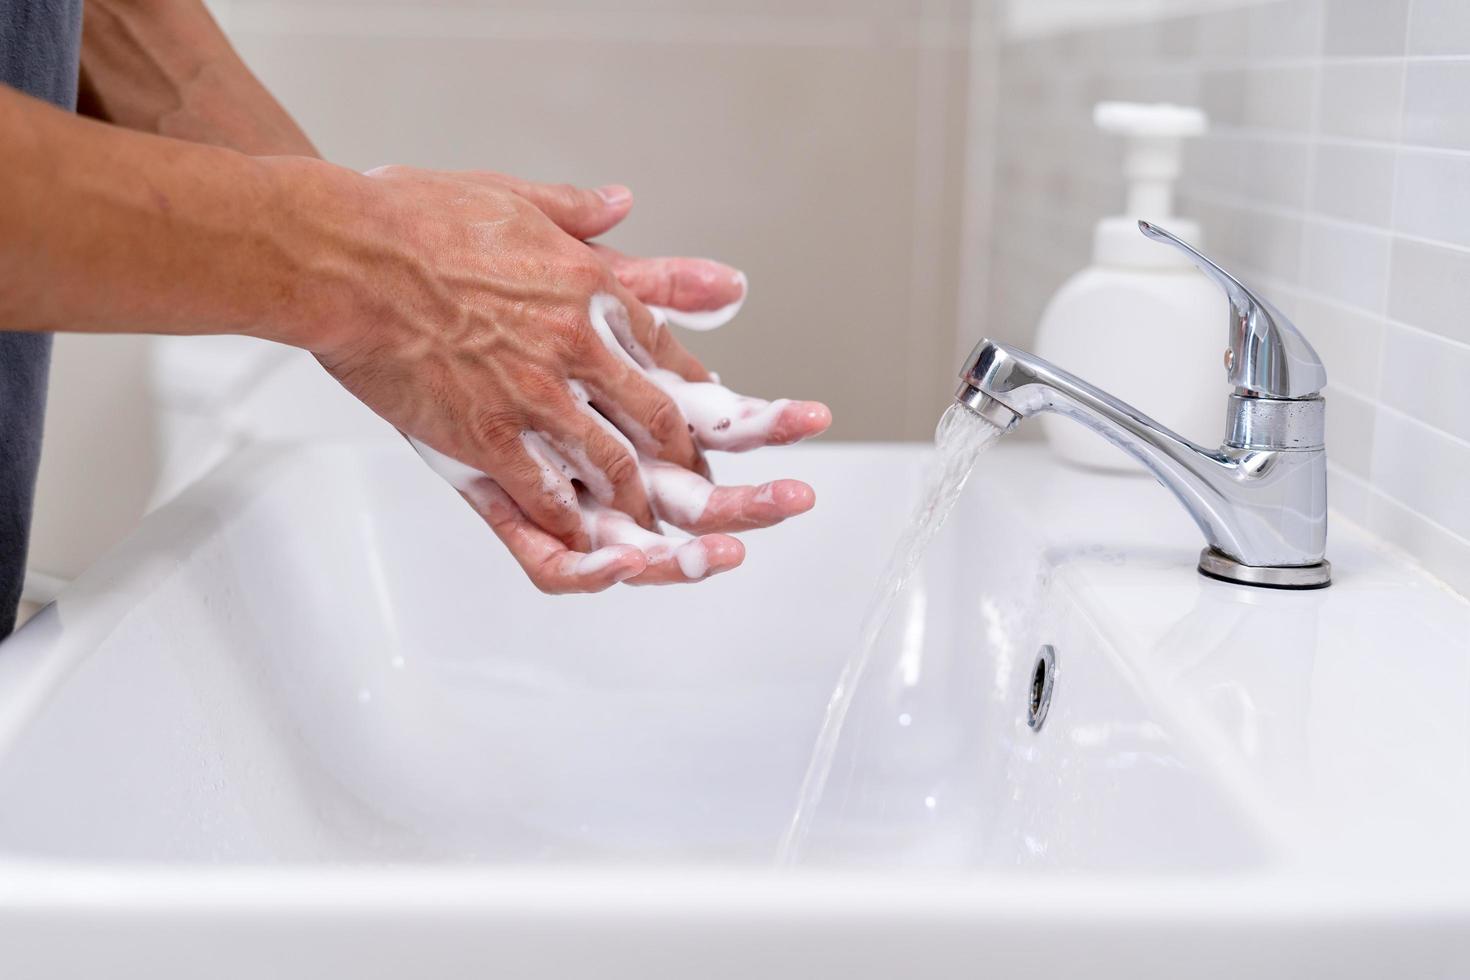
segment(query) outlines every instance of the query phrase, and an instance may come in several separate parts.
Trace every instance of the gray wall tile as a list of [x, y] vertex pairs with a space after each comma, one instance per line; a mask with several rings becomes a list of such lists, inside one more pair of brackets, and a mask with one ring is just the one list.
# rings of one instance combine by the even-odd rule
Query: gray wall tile
[[1327, 0], [1325, 44], [1325, 53], [1329, 55], [1387, 55], [1402, 54], [1405, 50], [1409, 0]]
[[1324, 135], [1373, 140], [1396, 141], [1399, 137], [1405, 66], [1402, 61], [1356, 62], [1323, 64], [1319, 95], [1318, 129]]
[[1398, 230], [1420, 237], [1470, 246], [1470, 156], [1405, 149], [1400, 154], [1396, 175], [1394, 227]]
[[1470, 111], [1467, 107], [1467, 99], [1470, 95], [1470, 61], [1449, 61], [1413, 62], [1408, 64], [1404, 87], [1402, 137], [1405, 143], [1470, 150]]
[[1314, 209], [1323, 214], [1378, 226], [1387, 226], [1391, 221], [1394, 187], [1395, 149], [1323, 144], [1317, 147], [1311, 190], [1311, 202]]
[[[1382, 402], [1458, 438], [1470, 443], [1470, 345], [1457, 344], [1420, 331], [1391, 324], [1387, 329], [1382, 378]], [[1470, 495], [1470, 486], [1464, 486], [1463, 492]]]
[[1392, 248], [1388, 312], [1390, 317], [1462, 343], [1470, 343], [1470, 251], [1398, 238]]
[[1463, 55], [1470, 51], [1470, 5], [1463, 0], [1415, 0], [1409, 28], [1408, 53], [1415, 55]]

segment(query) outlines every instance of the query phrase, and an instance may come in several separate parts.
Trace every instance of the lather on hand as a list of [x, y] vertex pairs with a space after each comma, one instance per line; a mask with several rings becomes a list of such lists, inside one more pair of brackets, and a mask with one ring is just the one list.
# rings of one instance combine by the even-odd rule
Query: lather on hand
[[[248, 156], [232, 149], [164, 138], [74, 117], [0, 86], [0, 171], [5, 189], [0, 249], [0, 329], [245, 334], [308, 349], [345, 386], [404, 434], [475, 473], [473, 502], [540, 588], [552, 592], [598, 590], [619, 581], [685, 582], [735, 567], [744, 548], [724, 531], [770, 524], [811, 507], [811, 489], [788, 480], [763, 488], [709, 488], [701, 448], [743, 449], [795, 440], [825, 429], [830, 417], [823, 405], [744, 400], [718, 387], [618, 277], [645, 295], [684, 310], [728, 306], [736, 277], [689, 260], [637, 260], [584, 243], [625, 217], [632, 200], [618, 188], [604, 194], [524, 183], [497, 175], [388, 168], [366, 175], [303, 155]], [[656, 535], [656, 514], [701, 536], [692, 544]]]
[[[625, 218], [632, 196], [621, 186], [594, 191], [529, 183], [494, 174], [448, 174], [394, 167], [371, 171], [366, 213], [387, 224], [402, 246], [385, 256], [360, 327], [315, 353], [347, 388], [402, 431], [488, 522], [537, 586], [547, 592], [596, 591], [625, 580], [638, 584], [695, 581], [740, 564], [744, 546], [722, 532], [767, 526], [812, 507], [812, 489], [792, 479], [757, 487], [714, 487], [707, 481], [702, 449], [741, 450], [796, 441], [826, 429], [831, 416], [821, 404], [744, 399], [719, 386], [661, 323], [666, 316], [712, 325], [738, 308], [745, 289], [743, 276], [716, 262], [685, 259], [636, 259], [583, 243]], [[687, 540], [655, 532], [659, 519], [700, 536]], [[671, 311], [652, 315], [642, 298]]]

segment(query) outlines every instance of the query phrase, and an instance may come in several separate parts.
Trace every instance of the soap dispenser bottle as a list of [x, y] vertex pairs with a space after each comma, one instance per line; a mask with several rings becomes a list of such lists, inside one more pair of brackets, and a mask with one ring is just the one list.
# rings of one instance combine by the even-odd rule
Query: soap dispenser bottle
[[[1219, 437], [1225, 373], [1221, 369], [1221, 324], [1227, 313], [1220, 293], [1177, 249], [1163, 248], [1138, 233], [1138, 218], [1175, 230], [1181, 239], [1202, 246], [1199, 225], [1172, 214], [1173, 184], [1180, 174], [1183, 139], [1203, 132], [1207, 121], [1199, 109], [1172, 105], [1105, 102], [1094, 107], [1094, 122], [1100, 129], [1125, 136], [1124, 174], [1129, 186], [1125, 214], [1105, 218], [1095, 227], [1092, 265], [1072, 276], [1049, 301], [1038, 327], [1034, 350], [1045, 359], [1084, 372], [1091, 381], [1196, 442], [1209, 445]], [[1146, 475], [1146, 471], [1089, 430], [1047, 412], [1040, 419], [1047, 438], [1061, 458], [1089, 468]]]

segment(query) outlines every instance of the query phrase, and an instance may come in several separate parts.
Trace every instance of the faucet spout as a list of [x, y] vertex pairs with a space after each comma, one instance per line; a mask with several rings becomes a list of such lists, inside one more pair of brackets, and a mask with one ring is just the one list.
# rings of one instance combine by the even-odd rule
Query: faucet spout
[[1199, 560], [1202, 573], [1234, 582], [1283, 588], [1318, 588], [1330, 583], [1330, 566], [1324, 559], [1326, 535], [1326, 480], [1322, 397], [1266, 398], [1239, 390], [1230, 396], [1226, 438], [1218, 450], [1201, 447], [1084, 380], [1024, 350], [986, 339], [974, 349], [964, 368], [957, 400], [1005, 430], [1042, 411], [1056, 412], [1086, 426], [1139, 462], [1181, 502], [1209, 544]]

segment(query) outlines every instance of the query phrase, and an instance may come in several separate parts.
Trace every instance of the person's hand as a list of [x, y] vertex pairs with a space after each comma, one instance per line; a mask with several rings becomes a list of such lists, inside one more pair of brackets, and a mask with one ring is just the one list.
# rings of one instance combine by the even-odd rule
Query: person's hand
[[[825, 429], [831, 417], [823, 405], [742, 399], [719, 387], [623, 283], [690, 313], [727, 306], [737, 278], [699, 260], [637, 260], [583, 244], [625, 216], [632, 199], [618, 187], [598, 193], [517, 182], [505, 177], [389, 168], [371, 172], [328, 216], [342, 264], [322, 262], [323, 288], [352, 298], [353, 315], [327, 325], [312, 350], [344, 386], [411, 438], [489, 522], [539, 588], [552, 592], [599, 590], [619, 581], [694, 581], [739, 564], [744, 548], [723, 531], [768, 525], [810, 508], [814, 496], [804, 484], [786, 480], [758, 488], [715, 488], [706, 481], [701, 448], [745, 449], [797, 440]], [[657, 534], [658, 517], [700, 535], [688, 540]]]

